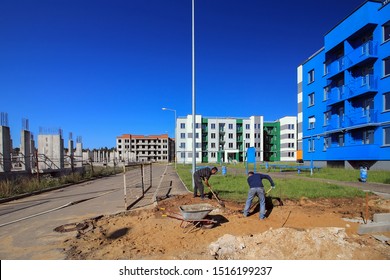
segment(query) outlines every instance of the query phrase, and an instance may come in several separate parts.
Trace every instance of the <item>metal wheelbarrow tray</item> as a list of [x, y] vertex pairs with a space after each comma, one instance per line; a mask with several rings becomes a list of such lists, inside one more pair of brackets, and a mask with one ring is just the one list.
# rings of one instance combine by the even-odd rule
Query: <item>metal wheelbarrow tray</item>
[[183, 228], [185, 233], [191, 232], [197, 229], [201, 228], [208, 229], [212, 227], [218, 222], [212, 219], [206, 217], [214, 208], [209, 204], [193, 204], [191, 205], [183, 205], [179, 207], [181, 213], [169, 213], [165, 215], [165, 216], [179, 220], [181, 220], [181, 224], [180, 227]]
[[212, 205], [205, 203], [201, 204], [182, 205], [179, 208], [184, 220], [201, 220], [205, 218], [213, 209]]

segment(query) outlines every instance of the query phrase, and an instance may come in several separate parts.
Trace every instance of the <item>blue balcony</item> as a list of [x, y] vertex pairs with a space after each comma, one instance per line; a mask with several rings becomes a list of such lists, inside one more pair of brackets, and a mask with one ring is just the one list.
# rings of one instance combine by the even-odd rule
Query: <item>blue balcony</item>
[[348, 60], [349, 62], [347, 66], [349, 68], [366, 61], [369, 60], [377, 59], [377, 43], [372, 41], [368, 41], [354, 50], [354, 51], [349, 54], [348, 55]]
[[376, 124], [378, 120], [378, 110], [364, 110], [360, 108], [351, 113], [348, 114], [343, 117], [339, 117], [338, 115], [332, 115], [325, 125], [325, 130], [329, 132], [333, 131], [337, 131], [341, 129], [345, 129], [352, 128], [356, 126], [363, 126], [367, 125], [367, 126]]
[[363, 110], [361, 107], [360, 109], [356, 109], [355, 112], [349, 113], [345, 117], [345, 123], [346, 127], [360, 126], [363, 125], [372, 125], [378, 122], [378, 111], [373, 109], [367, 110]]
[[344, 56], [326, 65], [326, 77], [329, 78], [330, 78], [342, 72], [348, 68], [351, 62], [347, 56]]
[[378, 78], [371, 74], [367, 74], [369, 75], [362, 76], [357, 78], [353, 80], [353, 82], [349, 84], [349, 90], [350, 88], [349, 94], [349, 98], [350, 98], [363, 94], [370, 92], [374, 92], [378, 91]]
[[333, 115], [327, 122], [327, 123], [325, 126], [325, 130], [328, 131], [336, 130], [341, 129], [346, 127], [346, 123], [343, 119], [336, 115]]
[[327, 158], [331, 158], [333, 160], [377, 160], [380, 156], [380, 150], [378, 145], [372, 144], [354, 144], [356, 145], [340, 146], [334, 146], [328, 147], [325, 153]]
[[336, 103], [342, 101], [348, 97], [345, 93], [345, 87], [343, 84], [342, 86], [336, 87], [331, 88], [330, 92], [329, 92], [327, 101], [327, 105], [331, 105]]

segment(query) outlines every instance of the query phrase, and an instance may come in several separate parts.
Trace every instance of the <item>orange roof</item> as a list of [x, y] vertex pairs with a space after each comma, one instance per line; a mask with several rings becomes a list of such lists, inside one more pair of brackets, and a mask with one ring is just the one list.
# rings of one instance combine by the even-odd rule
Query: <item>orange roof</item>
[[121, 138], [136, 139], [148, 139], [165, 138], [169, 138], [168, 135], [169, 134], [153, 135], [136, 135], [128, 134], [124, 134], [121, 136], [117, 136], [117, 138]]

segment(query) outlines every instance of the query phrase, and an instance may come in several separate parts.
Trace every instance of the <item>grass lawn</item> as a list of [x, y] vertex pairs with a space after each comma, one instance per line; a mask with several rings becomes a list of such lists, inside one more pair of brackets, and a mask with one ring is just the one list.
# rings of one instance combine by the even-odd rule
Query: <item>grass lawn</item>
[[[298, 178], [296, 179], [287, 179], [273, 178], [276, 188], [270, 191], [270, 195], [284, 199], [298, 199], [302, 197], [313, 198], [331, 198], [364, 197], [366, 193], [353, 187], [340, 186], [336, 184], [331, 184], [324, 182], [303, 180]], [[248, 190], [247, 177], [248, 176], [239, 174], [235, 175], [229, 173], [230, 166], [229, 165], [227, 175], [222, 175], [221, 171], [211, 177], [209, 182], [214, 191], [218, 192], [220, 197], [223, 199], [229, 199], [242, 202], [246, 199]], [[177, 165], [177, 171], [182, 180], [189, 189], [192, 190], [191, 165]], [[345, 173], [338, 169], [338, 172], [324, 172], [322, 175], [326, 177], [318, 176], [321, 178], [337, 179], [334, 174], [337, 173]], [[270, 183], [266, 180], [262, 180], [266, 190], [270, 189]], [[265, 169], [256, 171], [265, 173]], [[346, 181], [347, 176], [344, 174], [343, 177]], [[350, 177], [356, 179], [353, 173]], [[268, 173], [272, 178], [272, 171]], [[207, 192], [207, 188], [205, 185], [205, 192]], [[240, 168], [236, 166], [232, 168]]]

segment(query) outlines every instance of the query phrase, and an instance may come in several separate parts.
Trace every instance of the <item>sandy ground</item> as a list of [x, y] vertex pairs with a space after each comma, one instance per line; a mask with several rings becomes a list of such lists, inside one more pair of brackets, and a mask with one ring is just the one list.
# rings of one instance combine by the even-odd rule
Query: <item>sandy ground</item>
[[[258, 207], [253, 207], [252, 215], [246, 218], [242, 216], [243, 204], [225, 201], [225, 208], [221, 207], [214, 199], [201, 200], [190, 195], [184, 195], [161, 200], [155, 208], [131, 211], [111, 216], [103, 216], [80, 223], [78, 232], [67, 239], [62, 245], [68, 259], [112, 260], [119, 259], [153, 259], [157, 260], [172, 259], [186, 260], [199, 259], [263, 259], [286, 260], [292, 259], [369, 260], [390, 259], [390, 247], [388, 243], [376, 239], [373, 234], [360, 235], [356, 233], [365, 211], [365, 199], [331, 199], [311, 200], [303, 198], [299, 201], [284, 201], [268, 198], [267, 208], [270, 212], [269, 217], [261, 222], [258, 218]], [[183, 228], [182, 220], [169, 217], [180, 213], [179, 205], [207, 203], [212, 205], [214, 209], [206, 218], [217, 222], [212, 228], [192, 227]], [[390, 212], [390, 200], [385, 200], [375, 196], [369, 196], [369, 219], [372, 219], [373, 213]], [[376, 233], [390, 238], [390, 232]]]

